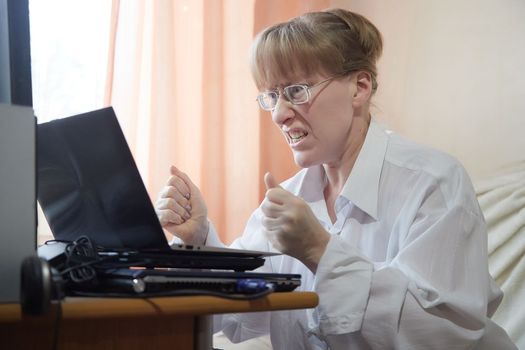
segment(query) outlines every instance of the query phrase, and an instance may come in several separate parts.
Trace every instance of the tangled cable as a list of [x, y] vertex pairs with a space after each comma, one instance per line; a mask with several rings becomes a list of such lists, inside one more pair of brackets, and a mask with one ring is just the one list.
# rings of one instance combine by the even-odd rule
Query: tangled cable
[[97, 253], [97, 249], [91, 240], [87, 236], [82, 236], [71, 242], [66, 245], [64, 253], [66, 257], [65, 264], [66, 268], [60, 272], [62, 276], [66, 275], [72, 281], [76, 283], [84, 283], [92, 280], [96, 278], [96, 272], [94, 265], [101, 263], [103, 259], [100, 258]]

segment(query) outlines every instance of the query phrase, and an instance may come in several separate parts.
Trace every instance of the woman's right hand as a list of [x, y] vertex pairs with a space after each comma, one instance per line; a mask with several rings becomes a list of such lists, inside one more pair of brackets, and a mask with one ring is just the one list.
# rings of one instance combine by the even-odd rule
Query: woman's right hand
[[186, 174], [177, 169], [174, 165], [170, 167], [171, 176], [161, 191], [155, 205], [155, 210], [162, 227], [179, 238], [187, 244], [204, 244], [208, 231], [207, 207], [199, 190], [193, 183]]

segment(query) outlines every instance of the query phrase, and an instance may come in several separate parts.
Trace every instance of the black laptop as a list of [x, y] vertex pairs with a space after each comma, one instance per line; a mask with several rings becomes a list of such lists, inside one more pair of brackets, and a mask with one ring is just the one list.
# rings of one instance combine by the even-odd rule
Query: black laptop
[[301, 276], [296, 274], [220, 271], [177, 269], [130, 269], [117, 268], [98, 271], [96, 284], [85, 284], [70, 286], [70, 295], [86, 295], [86, 293], [103, 291], [105, 296], [112, 296], [112, 293], [119, 294], [114, 296], [151, 296], [204, 294], [222, 296], [242, 295], [247, 296], [251, 295], [260, 296], [261, 293], [294, 291], [301, 283]]
[[100, 255], [118, 257], [119, 261], [133, 263], [146, 267], [163, 267], [219, 269], [242, 271], [255, 269], [264, 263], [264, 257], [275, 253], [198, 246], [182, 245], [169, 246], [112, 107], [102, 109], [37, 125], [37, 166], [38, 200], [56, 240], [71, 241], [85, 235], [98, 246]]

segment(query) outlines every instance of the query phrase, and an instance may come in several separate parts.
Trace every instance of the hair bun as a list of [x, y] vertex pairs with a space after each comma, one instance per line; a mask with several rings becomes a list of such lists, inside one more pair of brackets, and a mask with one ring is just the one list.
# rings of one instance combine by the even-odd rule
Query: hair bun
[[357, 36], [356, 39], [360, 44], [364, 53], [372, 60], [377, 61], [380, 57], [382, 53], [382, 48], [383, 46], [381, 33], [379, 31], [370, 21], [361, 15], [342, 9], [336, 8], [338, 9], [331, 9], [324, 11], [336, 16], [346, 24], [352, 33]]

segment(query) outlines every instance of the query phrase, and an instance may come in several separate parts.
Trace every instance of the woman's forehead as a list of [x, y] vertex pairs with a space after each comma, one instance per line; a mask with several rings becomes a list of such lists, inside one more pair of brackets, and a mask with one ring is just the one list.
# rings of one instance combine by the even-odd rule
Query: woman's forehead
[[308, 82], [309, 79], [303, 75], [294, 75], [292, 76], [287, 76], [285, 77], [281, 76], [278, 78], [271, 80], [269, 80], [265, 86], [266, 87], [272, 89], [280, 87], [284, 87], [293, 84], [304, 83]]
[[283, 87], [293, 84], [306, 83], [310, 83], [314, 82], [320, 78], [318, 77], [324, 76], [323, 72], [318, 71], [316, 72], [308, 72], [304, 70], [293, 70], [279, 69], [281, 70], [268, 71], [263, 82], [262, 87], [265, 89], [271, 90], [276, 88]]
[[280, 86], [288, 83], [293, 82], [304, 79], [309, 74], [302, 68], [298, 69], [296, 65], [267, 65], [264, 67], [262, 67], [261, 72], [263, 73], [261, 77], [261, 82], [263, 86], [268, 88]]

